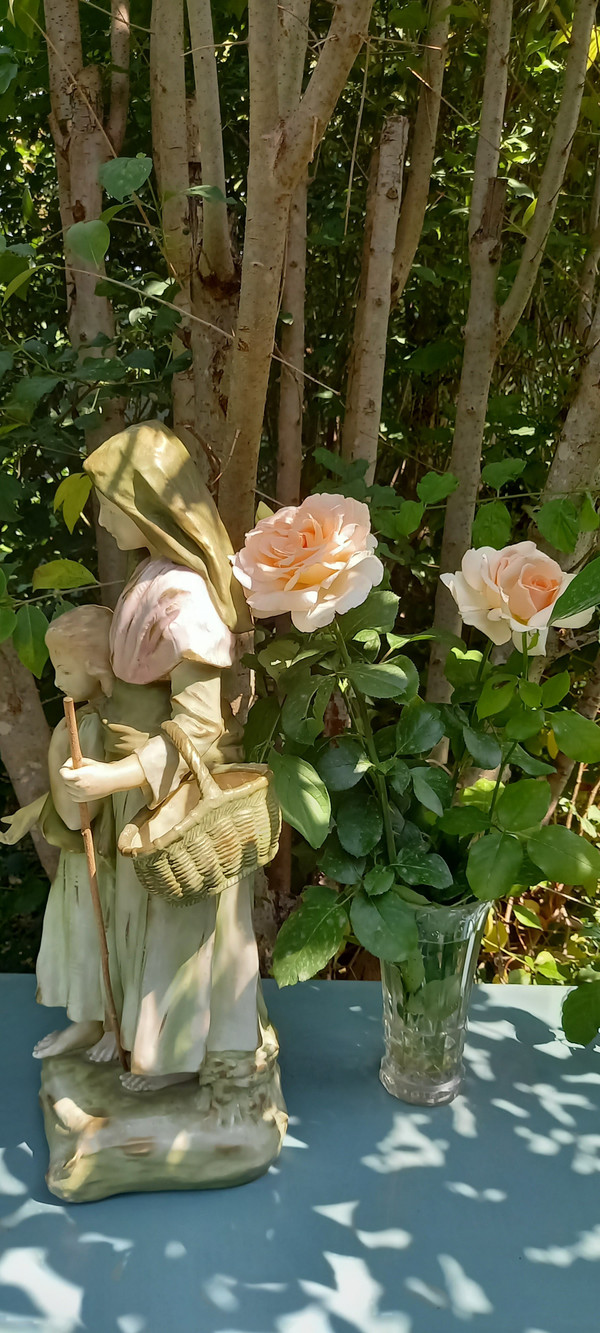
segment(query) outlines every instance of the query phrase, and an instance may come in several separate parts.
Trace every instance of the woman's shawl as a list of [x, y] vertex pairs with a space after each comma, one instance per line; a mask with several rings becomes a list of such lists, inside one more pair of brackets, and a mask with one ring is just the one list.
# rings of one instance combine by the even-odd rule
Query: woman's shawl
[[191, 660], [221, 669], [231, 666], [234, 659], [235, 638], [214, 607], [205, 579], [198, 573], [163, 559], [150, 559], [139, 565], [120, 597], [114, 612], [110, 634], [111, 656], [114, 673], [121, 680], [133, 684], [146, 684], [166, 679], [182, 660]]

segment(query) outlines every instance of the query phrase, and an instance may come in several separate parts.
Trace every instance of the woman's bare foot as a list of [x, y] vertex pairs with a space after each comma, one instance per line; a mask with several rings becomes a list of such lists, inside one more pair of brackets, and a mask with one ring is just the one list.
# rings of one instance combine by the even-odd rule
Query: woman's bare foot
[[73, 1023], [64, 1030], [57, 1030], [52, 1032], [38, 1042], [34, 1048], [33, 1053], [34, 1058], [40, 1059], [87, 1047], [97, 1041], [103, 1031], [102, 1023], [94, 1021]]
[[183, 1073], [164, 1076], [139, 1075], [132, 1073], [120, 1074], [120, 1081], [125, 1090], [135, 1092], [146, 1092], [157, 1091], [170, 1086], [196, 1079], [197, 1075], [193, 1073]]
[[107, 1063], [117, 1060], [118, 1056], [116, 1039], [112, 1031], [110, 1030], [103, 1033], [102, 1037], [92, 1046], [86, 1052], [88, 1059], [93, 1062], [102, 1063]]

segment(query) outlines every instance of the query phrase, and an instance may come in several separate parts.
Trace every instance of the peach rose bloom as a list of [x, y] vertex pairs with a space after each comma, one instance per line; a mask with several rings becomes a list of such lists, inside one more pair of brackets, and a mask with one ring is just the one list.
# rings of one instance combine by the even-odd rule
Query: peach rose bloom
[[289, 506], [260, 521], [246, 537], [245, 545], [233, 558], [233, 573], [242, 585], [249, 605], [258, 618], [289, 613], [296, 628], [308, 632], [330, 624], [334, 617], [362, 604], [373, 587], [381, 582], [384, 572], [382, 563], [375, 555], [376, 540], [371, 534], [369, 508], [356, 500], [333, 494], [310, 495], [299, 507]]
[[[542, 655], [545, 651], [548, 625], [555, 603], [576, 575], [564, 573], [556, 562], [539, 550], [533, 542], [525, 541], [497, 550], [486, 546], [467, 551], [462, 561], [461, 570], [453, 574], [443, 574], [440, 579], [450, 591], [459, 609], [463, 622], [479, 629], [499, 646], [512, 638], [516, 647], [522, 649], [524, 638], [531, 655]], [[561, 628], [580, 628], [588, 623], [594, 613], [590, 610], [554, 623]]]

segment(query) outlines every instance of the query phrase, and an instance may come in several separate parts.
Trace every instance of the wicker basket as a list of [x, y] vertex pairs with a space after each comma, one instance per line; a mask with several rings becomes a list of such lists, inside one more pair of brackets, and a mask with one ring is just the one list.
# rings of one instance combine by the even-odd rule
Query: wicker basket
[[277, 850], [281, 824], [281, 814], [272, 784], [272, 776], [267, 766], [255, 764], [221, 765], [209, 772], [186, 734], [175, 722], [168, 721], [162, 726], [177, 748], [194, 776], [153, 811], [143, 810], [121, 833], [118, 843], [119, 853], [132, 858], [138, 878], [148, 892], [182, 904], [189, 904], [221, 892], [231, 884], [272, 860]]

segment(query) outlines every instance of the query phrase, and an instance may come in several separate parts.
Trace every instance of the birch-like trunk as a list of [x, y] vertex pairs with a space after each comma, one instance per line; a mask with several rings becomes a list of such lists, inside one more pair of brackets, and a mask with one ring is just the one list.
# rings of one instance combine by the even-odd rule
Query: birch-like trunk
[[[184, 317], [180, 330], [173, 336], [173, 354], [177, 357], [190, 348], [191, 276], [191, 253], [190, 240], [188, 142], [184, 52], [184, 0], [153, 0], [150, 48], [150, 73], [153, 155], [161, 203], [163, 246], [169, 274], [179, 287], [173, 301]], [[195, 398], [193, 365], [175, 374], [172, 381], [173, 428], [193, 457], [199, 458], [199, 447], [195, 433]]]
[[[281, 334], [281, 366], [279, 392], [277, 473], [276, 498], [284, 505], [299, 504], [302, 464], [302, 435], [304, 388], [305, 296], [307, 211], [307, 180], [306, 175], [296, 187], [292, 198], [289, 217], [281, 305], [286, 317]], [[280, 116], [286, 117], [299, 107], [307, 46], [310, 0], [289, 0], [288, 4], [279, 8], [278, 76]]]
[[[51, 107], [50, 125], [55, 143], [60, 212], [64, 238], [69, 332], [72, 344], [87, 356], [111, 356], [115, 331], [111, 300], [96, 293], [96, 286], [105, 273], [104, 266], [74, 255], [67, 239], [67, 231], [75, 222], [97, 220], [104, 206], [98, 174], [100, 166], [121, 149], [126, 127], [129, 81], [129, 0], [111, 0], [111, 58], [113, 63], [108, 114], [104, 114], [101, 71], [96, 65], [84, 65], [77, 0], [45, 0], [45, 18], [49, 67]], [[96, 525], [99, 576], [105, 602], [113, 606], [125, 573], [125, 559], [109, 534]], [[118, 398], [102, 402], [103, 425], [88, 435], [86, 442], [89, 452], [124, 426], [122, 399]], [[104, 349], [91, 346], [100, 332], [111, 341]]]
[[369, 180], [360, 291], [356, 311], [342, 441], [342, 453], [347, 460], [363, 459], [369, 463], [365, 479], [369, 485], [374, 479], [378, 448], [388, 327], [391, 302], [392, 273], [402, 185], [402, 176], [409, 121], [401, 117], [392, 117], [384, 122], [379, 145], [374, 154]]
[[[490, 386], [497, 353], [498, 340], [495, 289], [501, 254], [501, 234], [506, 183], [491, 177], [480, 223], [470, 241], [471, 286], [455, 427], [449, 470], [460, 480], [459, 488], [448, 498], [442, 545], [441, 567], [443, 571], [458, 569], [464, 553], [470, 546], [472, 526], [480, 480], [481, 450]], [[449, 698], [449, 686], [443, 670], [447, 652], [444, 642], [434, 641], [430, 656], [427, 697], [431, 700], [443, 702]], [[439, 580], [436, 591], [434, 624], [436, 631], [460, 634], [461, 621], [456, 605], [444, 585]]]
[[[532, 293], [554, 216], [578, 122], [596, 0], [576, 0], [562, 93], [540, 183], [537, 204], [513, 284], [502, 306], [496, 305], [495, 276], [488, 268], [497, 268], [496, 253], [499, 243], [492, 247], [485, 269], [483, 253], [474, 243], [491, 180], [497, 173], [506, 95], [512, 0], [491, 0], [484, 90], [469, 222], [471, 273], [471, 292], [465, 337], [465, 347], [450, 468], [459, 480], [459, 487], [448, 500], [440, 562], [442, 572], [456, 569], [470, 543], [480, 475], [481, 453], [490, 384], [499, 352], [514, 330]], [[460, 631], [460, 616], [446, 589], [438, 583], [434, 623], [436, 630]], [[449, 698], [449, 687], [443, 676], [444, 651], [434, 642], [430, 660], [428, 698], [441, 701]], [[479, 324], [481, 338], [479, 352], [474, 330]], [[490, 342], [489, 329], [495, 329]]]
[[195, 430], [205, 449], [204, 471], [210, 481], [215, 481], [221, 466], [226, 420], [228, 354], [237, 319], [239, 291], [239, 277], [231, 242], [226, 199], [226, 183], [218, 77], [210, 0], [187, 0], [195, 89], [191, 163], [198, 163], [198, 183], [219, 192], [219, 196], [190, 200], [192, 248], [191, 269], [191, 302], [194, 318], [191, 328], [195, 398]]
[[248, 200], [238, 324], [232, 353], [227, 420], [227, 435], [219, 493], [220, 509], [235, 546], [240, 546], [254, 519], [256, 479], [264, 413], [279, 302], [289, 214], [292, 197], [322, 137], [357, 54], [366, 36], [373, 0], [347, 0], [336, 4], [328, 35], [299, 107], [281, 123], [279, 116], [277, 79], [273, 77], [278, 57], [277, 9], [261, 0], [249, 0], [250, 152], [248, 176]]
[[582, 342], [586, 341], [592, 320], [595, 286], [600, 256], [600, 145], [597, 151], [597, 158], [593, 193], [589, 221], [589, 241], [579, 286], [579, 299], [577, 319], [577, 334]]
[[447, 51], [451, 7], [446, 0], [432, 0], [429, 25], [425, 41], [421, 88], [410, 155], [410, 164], [398, 221], [392, 277], [392, 304], [397, 303], [403, 292], [414, 261], [422, 230], [430, 187], [430, 181], [433, 164]]
[[297, 186], [292, 200], [289, 218], [284, 278], [281, 304], [286, 316], [281, 337], [281, 351], [282, 361], [280, 377], [278, 422], [278, 445], [276, 497], [284, 505], [299, 504], [302, 467], [302, 438], [304, 387], [305, 323], [304, 317], [306, 270], [307, 210], [307, 183], [306, 179]]
[[[568, 411], [555, 452], [541, 500], [542, 504], [553, 498], [570, 494], [576, 495], [588, 491], [596, 493], [600, 490], [600, 297], [589, 330], [587, 341], [588, 353], [584, 355], [582, 368], [576, 391]], [[573, 569], [585, 558], [595, 541], [596, 533], [582, 533], [573, 553], [550, 552], [566, 570]]]

